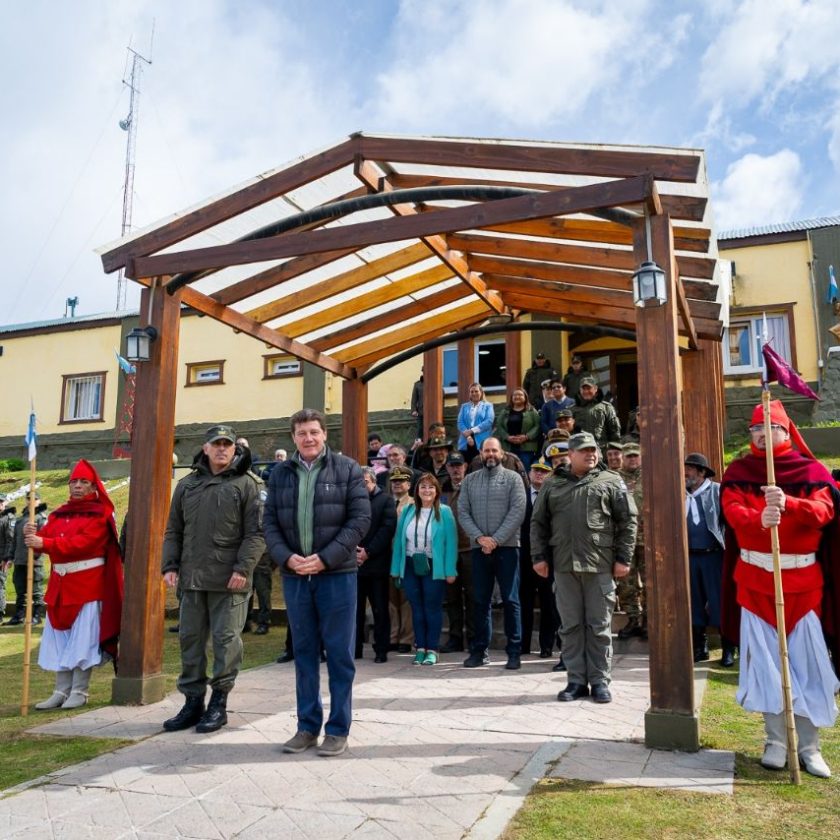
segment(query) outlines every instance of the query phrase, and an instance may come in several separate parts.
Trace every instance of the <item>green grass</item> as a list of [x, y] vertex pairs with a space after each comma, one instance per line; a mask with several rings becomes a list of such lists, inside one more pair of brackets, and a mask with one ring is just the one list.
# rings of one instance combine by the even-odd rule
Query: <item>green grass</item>
[[[758, 764], [763, 745], [763, 728], [760, 715], [744, 712], [734, 701], [738, 673], [712, 667], [701, 711], [701, 736], [703, 748], [733, 750], [736, 754], [735, 790], [733, 796], [703, 794], [614, 786], [569, 780], [543, 780], [534, 789], [503, 836], [507, 840], [561, 840], [565, 838], [694, 838], [758, 838], [772, 840], [787, 838], [837, 838], [840, 821], [840, 782], [837, 777], [825, 781], [802, 774], [802, 786], [791, 786], [787, 772], [766, 771]], [[840, 767], [840, 730], [823, 730], [823, 754], [830, 766]]]

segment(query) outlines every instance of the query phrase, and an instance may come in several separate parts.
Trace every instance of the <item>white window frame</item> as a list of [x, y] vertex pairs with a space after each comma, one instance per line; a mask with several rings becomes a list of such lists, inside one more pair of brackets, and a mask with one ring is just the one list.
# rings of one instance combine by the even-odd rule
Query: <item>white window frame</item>
[[186, 364], [187, 372], [185, 387], [219, 385], [224, 384], [224, 372], [225, 360], [208, 360], [210, 361], [195, 362]]
[[[758, 376], [762, 374], [764, 368], [761, 347], [763, 340], [764, 322], [765, 314], [768, 322], [768, 331], [773, 339], [770, 346], [788, 362], [792, 364], [790, 325], [787, 312], [769, 311], [765, 313], [740, 315], [734, 312], [730, 320], [730, 326], [725, 329], [724, 334], [723, 373], [730, 375], [745, 375]], [[730, 329], [735, 326], [739, 327], [746, 326], [749, 332], [750, 357], [748, 363], [743, 365], [731, 365], [729, 351]], [[781, 332], [775, 329], [776, 325], [781, 325]]]
[[302, 367], [300, 359], [288, 354], [274, 354], [272, 355], [264, 356], [264, 379], [272, 379], [293, 377], [302, 375]]
[[69, 423], [100, 422], [104, 419], [104, 399], [106, 372], [92, 372], [88, 373], [65, 375], [63, 381], [61, 414], [60, 423]]

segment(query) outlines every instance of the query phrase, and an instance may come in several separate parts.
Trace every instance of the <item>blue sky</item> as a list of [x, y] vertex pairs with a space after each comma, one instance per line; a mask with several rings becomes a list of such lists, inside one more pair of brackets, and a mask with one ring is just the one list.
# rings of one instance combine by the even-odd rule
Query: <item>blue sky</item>
[[652, 0], [569, 2], [562, 0], [405, 0], [275, 0], [204, 0], [59, 3], [35, 0], [7, 11], [0, 38], [4, 83], [0, 98], [5, 131], [0, 132], [0, 243], [5, 259], [3, 324], [62, 316], [66, 296], [80, 296], [79, 314], [111, 310], [115, 301], [115, 276], [104, 276], [93, 248], [119, 235], [125, 136], [116, 125], [128, 110], [128, 96], [121, 82], [128, 43], [146, 53], [153, 18], [156, 24], [153, 61], [142, 78], [133, 223], [139, 228], [299, 155], [334, 142], [356, 130], [704, 147], [717, 230], [840, 214], [840, 11], [835, 0], [765, 0], [688, 2]]

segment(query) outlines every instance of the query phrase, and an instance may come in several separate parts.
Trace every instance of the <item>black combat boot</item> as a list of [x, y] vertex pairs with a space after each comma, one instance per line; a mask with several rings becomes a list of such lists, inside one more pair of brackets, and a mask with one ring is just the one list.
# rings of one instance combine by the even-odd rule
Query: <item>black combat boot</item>
[[736, 645], [724, 637], [721, 637], [722, 647], [722, 655], [720, 663], [722, 667], [733, 667], [735, 660]]
[[707, 635], [705, 626], [692, 626], [693, 658], [694, 663], [698, 663], [709, 659], [709, 652]]
[[171, 732], [183, 730], [193, 726], [201, 719], [205, 709], [204, 697], [203, 696], [186, 696], [185, 702], [178, 714], [164, 722], [163, 727], [166, 730]]
[[208, 733], [216, 731], [227, 724], [228, 720], [226, 712], [227, 692], [217, 690], [213, 690], [206, 710], [196, 726], [196, 732], [203, 733]]

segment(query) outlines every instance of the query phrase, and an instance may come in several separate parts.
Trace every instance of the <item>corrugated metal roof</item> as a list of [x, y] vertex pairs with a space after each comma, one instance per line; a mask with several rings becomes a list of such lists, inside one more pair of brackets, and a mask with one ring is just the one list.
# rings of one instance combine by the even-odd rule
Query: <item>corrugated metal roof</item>
[[735, 229], [720, 232], [717, 241], [795, 232], [835, 226], [840, 226], [840, 216], [829, 216], [809, 220], [785, 222], [749, 228]]
[[139, 310], [123, 310], [121, 311], [112, 311], [81, 316], [61, 318], [0, 326], [0, 334], [59, 326], [70, 324], [80, 324], [92, 322], [119, 319], [125, 319], [135, 317], [139, 314]]

